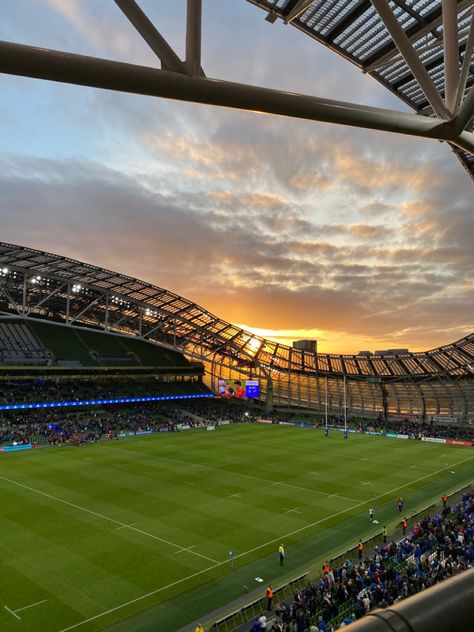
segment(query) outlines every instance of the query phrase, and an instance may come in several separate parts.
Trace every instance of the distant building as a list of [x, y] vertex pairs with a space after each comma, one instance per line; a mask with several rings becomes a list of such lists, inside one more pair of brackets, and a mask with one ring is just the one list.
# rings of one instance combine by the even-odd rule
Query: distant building
[[296, 349], [308, 352], [312, 352], [315, 353], [317, 352], [317, 340], [299, 340], [297, 341], [293, 341], [292, 346]]
[[395, 355], [393, 356], [405, 355], [409, 353], [409, 350], [405, 348], [402, 348], [398, 349], [376, 350], [373, 355]]

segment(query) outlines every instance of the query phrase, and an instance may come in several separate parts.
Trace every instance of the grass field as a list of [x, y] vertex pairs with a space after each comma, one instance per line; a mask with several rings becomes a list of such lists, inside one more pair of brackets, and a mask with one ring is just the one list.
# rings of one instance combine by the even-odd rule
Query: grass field
[[[346, 442], [339, 432], [324, 438], [321, 431], [269, 425], [250, 424], [222, 427], [214, 432], [197, 430], [180, 433], [164, 433], [81, 447], [48, 448], [0, 455], [0, 560], [0, 631], [89, 632], [106, 629], [112, 632], [171, 632], [258, 588], [264, 593], [267, 583], [279, 584], [305, 570], [319, 567], [322, 559], [357, 544], [358, 539], [380, 530], [382, 524], [395, 527], [401, 518], [395, 508], [397, 495], [405, 497], [407, 515], [436, 498], [473, 480], [474, 452], [468, 448], [351, 434]], [[286, 547], [285, 566], [279, 567], [277, 550], [281, 541]], [[373, 503], [380, 526], [369, 523], [368, 509]], [[234, 568], [229, 567], [229, 549], [235, 552]]]

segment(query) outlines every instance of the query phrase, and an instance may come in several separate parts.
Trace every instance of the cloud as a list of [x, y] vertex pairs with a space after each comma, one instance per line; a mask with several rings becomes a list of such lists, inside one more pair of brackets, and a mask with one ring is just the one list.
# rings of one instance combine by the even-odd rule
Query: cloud
[[[472, 211], [472, 185], [443, 143], [319, 123], [109, 92], [72, 88], [68, 100], [57, 85], [42, 84], [45, 95], [40, 105], [21, 111], [26, 99], [16, 101], [7, 82], [3, 109], [16, 114], [1, 130], [12, 137], [10, 147], [28, 146], [21, 155], [3, 155], [0, 164], [0, 217], [3, 239], [50, 250], [146, 279], [196, 301], [225, 319], [277, 331], [318, 331], [323, 344], [338, 344], [341, 351], [364, 342], [364, 347], [407, 346], [418, 348], [450, 341], [472, 326], [474, 291], [472, 283], [474, 218]], [[230, 3], [223, 23], [220, 3], [210, 1], [205, 7], [207, 36], [203, 39], [203, 62], [207, 75], [296, 91], [389, 105], [395, 97], [292, 27], [266, 24], [263, 13], [246, 3]], [[53, 35], [79, 52], [157, 65], [158, 61], [113, 3], [83, 3], [76, 0], [42, 0], [49, 21], [40, 34], [49, 46]], [[183, 15], [172, 0], [162, 6], [156, 23], [177, 49], [182, 46]], [[153, 19], [152, 3], [142, 3]], [[53, 126], [61, 118], [62, 128]]]

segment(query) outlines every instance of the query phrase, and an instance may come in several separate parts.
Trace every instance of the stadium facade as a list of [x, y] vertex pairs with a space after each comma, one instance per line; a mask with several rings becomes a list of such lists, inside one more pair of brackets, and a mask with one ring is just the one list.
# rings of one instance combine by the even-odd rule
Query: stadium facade
[[216, 392], [218, 379], [257, 378], [260, 382], [260, 396], [268, 406], [295, 406], [333, 415], [361, 416], [454, 422], [466, 424], [474, 420], [474, 334], [448, 345], [424, 352], [393, 351], [354, 355], [323, 354], [297, 349], [263, 338], [223, 320], [183, 297], [140, 280], [57, 255], [16, 245], [0, 242], [0, 315], [60, 323], [69, 327], [85, 327], [144, 340], [169, 349], [182, 352], [191, 360], [204, 363], [207, 384]]

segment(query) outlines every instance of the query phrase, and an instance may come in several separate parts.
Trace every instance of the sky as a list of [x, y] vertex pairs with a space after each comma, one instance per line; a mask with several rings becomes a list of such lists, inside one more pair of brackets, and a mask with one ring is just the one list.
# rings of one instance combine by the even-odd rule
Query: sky
[[[327, 124], [66, 85], [0, 74], [0, 240], [60, 254], [136, 277], [182, 295], [224, 319], [281, 342], [315, 337], [322, 353], [345, 353], [397, 347], [422, 350], [449, 343], [474, 331], [474, 199], [472, 183], [445, 143]], [[293, 27], [265, 22], [265, 13], [244, 0], [203, 0], [202, 66], [209, 77], [407, 111], [404, 105], [374, 80]], [[101, 0], [1, 0], [0, 39], [157, 67], [160, 63], [114, 3]], [[182, 0], [141, 0], [139, 4], [182, 59], [184, 55], [186, 1]]]

